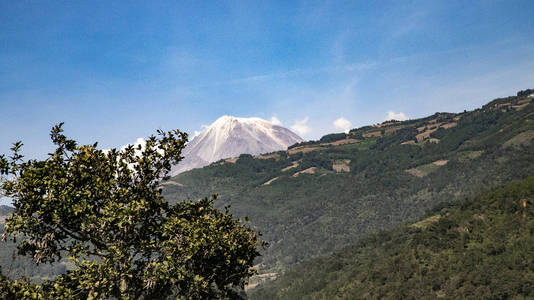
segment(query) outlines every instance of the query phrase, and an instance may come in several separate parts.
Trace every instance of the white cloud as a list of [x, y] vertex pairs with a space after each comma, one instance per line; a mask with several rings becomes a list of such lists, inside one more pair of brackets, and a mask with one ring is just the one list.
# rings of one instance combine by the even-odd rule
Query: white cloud
[[305, 118], [300, 120], [296, 120], [294, 124], [290, 127], [294, 132], [301, 136], [305, 135], [311, 131], [311, 129], [307, 124], [307, 123], [309, 119], [310, 118], [306, 117]]
[[386, 116], [384, 119], [384, 121], [393, 120], [404, 121], [409, 119], [407, 115], [406, 115], [402, 112], [396, 113], [393, 111], [388, 111]]
[[[134, 147], [134, 151], [135, 155], [141, 156], [142, 155], [142, 151], [144, 151], [146, 143], [145, 139], [141, 137], [140, 137], [138, 138], [137, 138], [135, 143], [131, 144], [130, 143], [119, 147], [118, 150], [119, 152], [125, 151], [126, 148], [131, 145]], [[129, 169], [133, 171], [134, 171], [134, 167], [137, 163], [130, 163], [132, 164], [128, 164]], [[110, 149], [103, 149], [102, 151], [106, 154], [112, 150]], [[160, 153], [164, 152], [160, 149], [156, 150]], [[139, 150], [136, 148], [140, 145], [141, 145], [141, 149]], [[116, 159], [119, 160], [119, 158]]]
[[270, 122], [275, 125], [282, 126], [282, 122], [275, 116], [271, 117], [271, 118]]
[[195, 130], [194, 133], [194, 135], [188, 140], [192, 140], [199, 135], [209, 127], [208, 125], [203, 124], [202, 126], [201, 124], [201, 129], [199, 131]]
[[[144, 150], [144, 149], [146, 142], [144, 138], [140, 137], [138, 138], [137, 138], [135, 143], [131, 144], [128, 144], [121, 147], [120, 148], [121, 151], [125, 150], [128, 146], [133, 145], [135, 150], [140, 144], [141, 146], [141, 151]], [[137, 151], [136, 152], [137, 154]]]
[[333, 126], [337, 129], [343, 130], [346, 133], [348, 133], [352, 126], [352, 123], [348, 120], [343, 117], [341, 117], [333, 121]]
[[[131, 144], [130, 143], [125, 145], [120, 146], [117, 150], [120, 151], [124, 151], [128, 146], [133, 145], [135, 150], [138, 147], [136, 146], [141, 145], [141, 151], [144, 150], [144, 149], [146, 142], [144, 138], [140, 137], [138, 138], [137, 138], [135, 143]], [[103, 149], [102, 151], [107, 154], [111, 149]], [[140, 151], [136, 150], [136, 154], [140, 154]]]

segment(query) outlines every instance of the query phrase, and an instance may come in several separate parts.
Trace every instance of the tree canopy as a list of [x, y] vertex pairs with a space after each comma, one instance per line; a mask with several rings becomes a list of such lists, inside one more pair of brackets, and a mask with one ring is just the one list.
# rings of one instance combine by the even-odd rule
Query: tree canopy
[[45, 281], [41, 286], [33, 285], [27, 280], [11, 281], [4, 277], [0, 277], [0, 297], [45, 298], [114, 298], [127, 299], [176, 297], [181, 298], [238, 297], [248, 278], [254, 274], [252, 267], [254, 259], [257, 255], [257, 234], [228, 212], [215, 209], [213, 203], [216, 197], [178, 203], [171, 206], [161, 195], [161, 180], [166, 179], [171, 167], [182, 159], [181, 154], [187, 140], [187, 134], [176, 130], [167, 132], [159, 131], [157, 136], [150, 136], [145, 145], [129, 146], [122, 150], [113, 149], [105, 151], [97, 149], [97, 144], [79, 146], [76, 141], [65, 137], [61, 124], [53, 128], [50, 136], [57, 149], [44, 160], [24, 160], [21, 154], [22, 142], [15, 143], [10, 157], [0, 156], [1, 189], [4, 195], [13, 199], [14, 212], [6, 222], [3, 238], [19, 239], [18, 254], [32, 257], [36, 263], [52, 263], [68, 256], [75, 268], [53, 280]]
[[330, 254], [299, 263], [274, 280], [252, 290], [249, 299], [469, 299], [534, 299], [534, 176], [526, 179], [509, 183], [504, 186], [474, 198], [462, 199], [436, 208], [418, 222], [403, 225], [393, 230], [376, 233], [363, 238], [357, 243], [338, 250]]

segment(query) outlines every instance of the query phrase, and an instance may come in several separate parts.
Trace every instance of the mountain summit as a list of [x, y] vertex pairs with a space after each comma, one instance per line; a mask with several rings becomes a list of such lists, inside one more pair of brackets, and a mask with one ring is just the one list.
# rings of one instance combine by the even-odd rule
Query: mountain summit
[[242, 154], [248, 154], [255, 155], [282, 150], [286, 150], [288, 146], [304, 140], [288, 129], [259, 118], [242, 118], [225, 115], [219, 118], [205, 130], [191, 141], [186, 147], [183, 152], [184, 159], [172, 170], [171, 175], [175, 175], [188, 170], [205, 166], [213, 162], [226, 158], [236, 157]]

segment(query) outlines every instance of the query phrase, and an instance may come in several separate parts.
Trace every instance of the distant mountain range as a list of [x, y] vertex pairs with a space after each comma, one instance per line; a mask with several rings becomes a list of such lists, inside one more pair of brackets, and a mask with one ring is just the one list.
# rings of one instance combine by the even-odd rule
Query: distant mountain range
[[222, 159], [232, 158], [244, 154], [258, 155], [258, 154], [282, 150], [286, 150], [290, 146], [301, 141], [303, 139], [288, 129], [259, 118], [242, 118], [225, 115], [219, 118], [191, 141], [187, 145], [183, 152], [184, 159], [171, 171], [171, 175], [175, 175], [188, 170], [205, 166]]

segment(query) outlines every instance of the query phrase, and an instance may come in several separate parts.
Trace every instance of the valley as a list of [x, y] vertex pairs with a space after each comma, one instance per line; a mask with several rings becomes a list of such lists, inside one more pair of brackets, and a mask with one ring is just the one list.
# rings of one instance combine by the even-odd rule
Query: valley
[[340, 299], [431, 300], [435, 299], [534, 300], [534, 39], [534, 1], [118, 1], [0, 1], [0, 278], [0, 299], [104, 299], [192, 299], [309, 300]]

